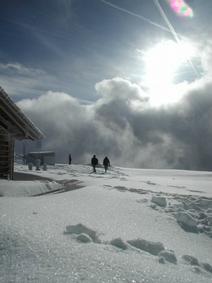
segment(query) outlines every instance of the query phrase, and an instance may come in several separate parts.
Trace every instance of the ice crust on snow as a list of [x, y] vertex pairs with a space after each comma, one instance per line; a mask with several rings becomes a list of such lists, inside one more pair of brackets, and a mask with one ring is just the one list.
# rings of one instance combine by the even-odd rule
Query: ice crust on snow
[[190, 255], [183, 255], [182, 258], [185, 262], [191, 265], [198, 266], [200, 265], [198, 259]]
[[209, 225], [212, 226], [212, 215], [211, 214], [207, 216], [208, 222]]
[[193, 217], [187, 213], [185, 212], [178, 212], [175, 217], [176, 217], [176, 219], [179, 224], [185, 231], [190, 232], [194, 232], [198, 233], [197, 223]]
[[120, 249], [124, 250], [128, 249], [128, 245], [120, 238], [116, 238], [112, 240], [109, 242], [109, 243], [114, 246]]
[[161, 257], [163, 258], [167, 261], [171, 263], [175, 264], [177, 263], [177, 259], [175, 254], [174, 251], [170, 250], [165, 250], [161, 251], [158, 255], [161, 259]]
[[173, 205], [171, 209], [166, 209], [167, 214], [168, 213], [172, 213], [176, 219], [178, 224], [186, 231], [196, 233], [200, 232], [201, 233], [205, 233], [207, 236], [212, 237], [212, 226], [211, 215], [212, 217], [211, 210], [211, 203], [210, 199], [194, 197], [190, 196], [191, 197], [181, 197], [183, 196], [175, 198], [180, 202], [180, 203]]
[[166, 198], [161, 196], [153, 196], [151, 200], [152, 202], [162, 207], [166, 207], [167, 203]]
[[87, 234], [83, 233], [79, 234], [76, 236], [76, 239], [80, 242], [85, 243], [89, 243], [93, 241], [91, 237]]
[[211, 273], [212, 273], [212, 265], [211, 265], [207, 263], [201, 263], [201, 266], [207, 271]]
[[157, 255], [163, 250], [165, 250], [165, 248], [163, 244], [159, 242], [155, 242], [149, 241], [139, 238], [138, 239], [130, 240], [127, 241], [129, 244], [136, 248], [147, 252], [153, 255]]
[[200, 199], [197, 203], [196, 201], [196, 205], [197, 205], [202, 208], [207, 209], [211, 209], [212, 207], [212, 200], [206, 199]]

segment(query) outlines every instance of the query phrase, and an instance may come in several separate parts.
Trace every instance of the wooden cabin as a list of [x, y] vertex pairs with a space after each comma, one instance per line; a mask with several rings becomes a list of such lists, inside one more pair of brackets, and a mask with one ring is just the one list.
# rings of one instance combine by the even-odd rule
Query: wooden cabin
[[22, 140], [26, 139], [35, 140], [43, 138], [43, 134], [23, 113], [18, 107], [10, 98], [4, 90], [0, 86], [0, 178], [13, 179], [14, 165], [14, 148], [15, 140]]

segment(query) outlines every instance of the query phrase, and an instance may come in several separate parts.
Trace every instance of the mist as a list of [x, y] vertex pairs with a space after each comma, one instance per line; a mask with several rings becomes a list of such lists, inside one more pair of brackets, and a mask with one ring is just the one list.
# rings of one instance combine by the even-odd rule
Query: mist
[[211, 94], [212, 84], [209, 80], [200, 80], [187, 87], [183, 96], [177, 103], [156, 108], [151, 106], [147, 96], [140, 86], [128, 80], [121, 78], [114, 78], [98, 82], [94, 87], [100, 99], [88, 105], [66, 93], [54, 92], [50, 91], [37, 98], [21, 100], [18, 105], [44, 133], [45, 137], [42, 143], [42, 149], [55, 151], [58, 162], [66, 162], [68, 153], [72, 153], [74, 163], [89, 163], [92, 155], [96, 154], [100, 162], [106, 155], [111, 159], [111, 163], [115, 165], [145, 168], [169, 168], [199, 170], [212, 170], [212, 98]]

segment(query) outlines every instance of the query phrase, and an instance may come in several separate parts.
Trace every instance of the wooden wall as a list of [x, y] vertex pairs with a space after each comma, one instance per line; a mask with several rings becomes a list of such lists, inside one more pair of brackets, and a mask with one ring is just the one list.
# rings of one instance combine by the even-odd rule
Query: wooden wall
[[0, 178], [11, 179], [13, 179], [14, 163], [14, 140], [12, 136], [5, 130], [0, 127]]

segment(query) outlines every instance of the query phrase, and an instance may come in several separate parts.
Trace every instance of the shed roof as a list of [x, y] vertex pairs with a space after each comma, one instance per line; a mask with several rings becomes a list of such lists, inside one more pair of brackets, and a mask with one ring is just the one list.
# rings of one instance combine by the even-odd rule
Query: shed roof
[[35, 152], [28, 152], [28, 155], [55, 155], [55, 152], [51, 151], [39, 151]]
[[43, 138], [43, 133], [33, 124], [29, 118], [27, 118], [24, 114], [19, 108], [11, 99], [5, 91], [0, 87], [0, 127], [1, 127], [11, 134], [16, 138], [21, 140], [24, 139], [29, 139], [34, 140]]

